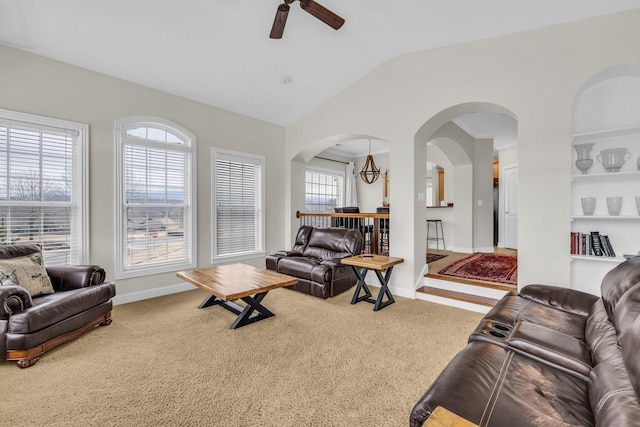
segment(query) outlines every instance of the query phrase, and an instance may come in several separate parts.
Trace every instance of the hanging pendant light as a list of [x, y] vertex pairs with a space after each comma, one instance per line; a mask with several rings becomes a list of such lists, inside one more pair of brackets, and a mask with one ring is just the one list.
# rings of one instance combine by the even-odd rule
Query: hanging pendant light
[[360, 176], [362, 180], [369, 184], [373, 183], [377, 180], [380, 174], [380, 169], [376, 166], [372, 155], [371, 154], [371, 141], [369, 138], [369, 152], [364, 166], [360, 172]]

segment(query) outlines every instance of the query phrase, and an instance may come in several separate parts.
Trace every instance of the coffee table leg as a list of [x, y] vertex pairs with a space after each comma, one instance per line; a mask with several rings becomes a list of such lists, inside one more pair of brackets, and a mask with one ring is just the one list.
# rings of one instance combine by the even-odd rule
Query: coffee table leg
[[245, 308], [231, 301], [225, 301], [212, 295], [205, 299], [198, 308], [205, 308], [214, 305], [219, 305], [237, 315], [237, 317], [231, 325], [229, 329], [235, 329], [276, 315], [270, 311], [260, 303], [265, 298], [268, 292], [264, 292], [253, 296], [249, 296], [241, 298], [246, 304]]

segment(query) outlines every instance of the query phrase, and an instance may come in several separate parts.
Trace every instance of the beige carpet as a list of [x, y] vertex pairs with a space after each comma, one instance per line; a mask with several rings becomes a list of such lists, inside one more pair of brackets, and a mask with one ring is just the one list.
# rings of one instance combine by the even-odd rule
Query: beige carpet
[[113, 324], [90, 331], [78, 339], [46, 353], [36, 365], [27, 369], [19, 369], [12, 363], [0, 363], [3, 393], [0, 403], [0, 426], [318, 426], [407, 426], [411, 408], [449, 360], [462, 348], [482, 315], [417, 300], [396, 297], [396, 303], [374, 314], [369, 303], [350, 305], [351, 291], [329, 300], [323, 300], [285, 289], [269, 292], [263, 304], [276, 313], [275, 317], [235, 330], [227, 329], [235, 316], [220, 307], [196, 309], [206, 294], [198, 290], [115, 307]]

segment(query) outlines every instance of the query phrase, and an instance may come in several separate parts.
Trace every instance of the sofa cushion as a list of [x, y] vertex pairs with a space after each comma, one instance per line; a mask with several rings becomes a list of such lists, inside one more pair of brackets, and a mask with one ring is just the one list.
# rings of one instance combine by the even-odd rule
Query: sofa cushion
[[607, 427], [612, 426], [636, 426], [640, 417], [640, 407], [625, 368], [619, 348], [617, 354], [596, 366], [591, 372], [589, 382], [589, 396], [591, 406], [597, 426]]
[[518, 322], [513, 329], [507, 340], [508, 346], [536, 359], [553, 364], [561, 368], [582, 376], [587, 379], [592, 368], [591, 354], [586, 343], [573, 337], [543, 326], [528, 322]]
[[311, 233], [308, 244], [304, 251], [304, 256], [323, 260], [333, 258], [342, 258], [357, 255], [362, 251], [362, 236], [358, 230], [334, 228], [315, 228]]
[[640, 354], [640, 317], [638, 317], [629, 325], [627, 325], [627, 331], [619, 336], [619, 342], [622, 349], [622, 352], [624, 363], [628, 376], [637, 396], [640, 396], [640, 357], [637, 356]]
[[619, 352], [617, 344], [618, 339], [615, 327], [609, 318], [601, 298], [593, 305], [591, 312], [586, 321], [585, 336], [585, 341], [589, 346], [594, 365], [601, 363]]
[[7, 259], [0, 259], [0, 285], [17, 285], [25, 288], [32, 298], [40, 295], [49, 294], [54, 292], [50, 279], [44, 267], [44, 262], [42, 253], [39, 252], [28, 255]]
[[26, 334], [34, 332], [59, 322], [75, 314], [91, 308], [110, 299], [115, 296], [115, 284], [110, 282], [95, 286], [62, 292], [58, 292], [33, 299], [33, 306], [27, 310], [13, 315], [9, 317], [8, 330], [13, 333], [20, 334]]
[[291, 255], [296, 256], [302, 256], [305, 249], [309, 242], [309, 240], [313, 227], [307, 226], [301, 226], [298, 231], [294, 244], [290, 252]]
[[619, 337], [625, 334], [628, 328], [638, 316], [640, 313], [640, 282], [633, 286], [620, 298], [615, 308], [613, 316], [613, 323], [617, 332]]
[[513, 326], [520, 321], [524, 321], [534, 323], [558, 331], [576, 338], [580, 340], [584, 340], [584, 332], [587, 317], [577, 314], [557, 309], [521, 296], [510, 293], [501, 299], [483, 318], [487, 320], [492, 320], [506, 325]]
[[437, 406], [441, 406], [476, 424], [484, 426], [589, 426], [593, 424], [588, 397], [587, 382], [550, 366], [543, 364], [504, 348], [490, 343], [472, 342], [453, 359], [418, 402], [411, 413], [410, 422], [411, 427], [420, 427]]
[[279, 274], [280, 273], [309, 280], [313, 269], [321, 261], [313, 258], [303, 257], [289, 256], [280, 259], [277, 266]]
[[620, 299], [631, 287], [640, 282], [640, 256], [626, 260], [609, 271], [602, 280], [601, 288], [601, 292], [604, 305], [610, 318], [613, 319], [613, 315], [616, 305]]

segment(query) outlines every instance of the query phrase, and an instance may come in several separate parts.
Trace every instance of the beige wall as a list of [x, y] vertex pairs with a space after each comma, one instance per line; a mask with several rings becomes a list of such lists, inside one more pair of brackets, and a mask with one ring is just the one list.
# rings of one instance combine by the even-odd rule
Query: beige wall
[[[640, 10], [618, 14], [470, 43], [408, 54], [386, 62], [286, 129], [286, 163], [301, 152], [324, 148], [323, 142], [346, 134], [365, 133], [390, 142], [391, 203], [394, 232], [392, 255], [405, 258], [405, 263], [395, 269], [391, 287], [402, 295], [412, 296], [424, 264], [424, 208], [416, 197], [424, 185], [425, 141], [437, 128], [458, 115], [479, 110], [511, 113], [518, 121], [519, 204], [519, 285], [538, 282], [569, 286], [570, 263], [567, 239], [570, 229], [571, 130], [573, 100], [581, 84], [591, 76], [613, 65], [640, 62], [640, 51], [634, 41], [640, 39]], [[287, 178], [291, 177], [291, 167], [287, 164]]]
[[[284, 205], [282, 159], [284, 155], [284, 128], [263, 122], [69, 65], [0, 45], [0, 107], [14, 110], [90, 124], [90, 262], [105, 266], [109, 280], [113, 279], [115, 250], [115, 175], [114, 121], [118, 118], [134, 115], [154, 115], [176, 122], [194, 133], [197, 138], [197, 180], [198, 216], [196, 233], [198, 240], [198, 266], [211, 265], [211, 147], [215, 146], [266, 156], [266, 252], [288, 247], [283, 227]], [[173, 273], [169, 273], [117, 281], [118, 296], [180, 283]], [[264, 258], [247, 261], [259, 266], [264, 266]]]

